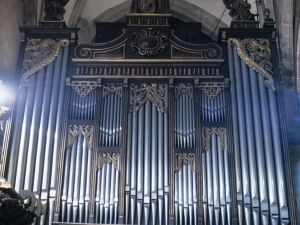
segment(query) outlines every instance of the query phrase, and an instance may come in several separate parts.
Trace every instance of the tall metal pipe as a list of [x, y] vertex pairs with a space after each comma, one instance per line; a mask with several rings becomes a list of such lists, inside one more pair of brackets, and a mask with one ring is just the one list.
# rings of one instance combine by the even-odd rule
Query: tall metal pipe
[[70, 163], [70, 170], [68, 182], [68, 187], [67, 206], [67, 217], [66, 222], [70, 222], [71, 220], [71, 214], [73, 198], [74, 188], [74, 181], [75, 175], [76, 161], [77, 149], [78, 141], [78, 137], [77, 137], [74, 142], [72, 146], [71, 156]]
[[269, 104], [271, 116], [271, 123], [273, 138], [273, 143], [275, 160], [277, 180], [278, 194], [279, 198], [280, 214], [281, 223], [288, 223], [289, 221], [289, 215], [287, 197], [287, 192], [285, 183], [285, 173], [283, 159], [281, 140], [278, 111], [275, 93], [270, 89], [268, 89]]
[[35, 160], [36, 152], [36, 148], [38, 137], [38, 129], [40, 121], [40, 116], [41, 112], [43, 92], [45, 83], [44, 84], [45, 76], [45, 70], [44, 68], [40, 70], [39, 70], [37, 78], [36, 87], [36, 93], [40, 93], [35, 97], [33, 112], [32, 113], [32, 122], [30, 131], [30, 135], [28, 147], [28, 156], [26, 164], [25, 176], [24, 189], [27, 190], [32, 190], [34, 171]]
[[247, 142], [247, 147], [249, 162], [249, 168], [251, 184], [251, 190], [252, 206], [253, 210], [257, 210], [259, 208], [258, 189], [257, 171], [255, 151], [254, 133], [252, 108], [250, 84], [248, 70], [247, 66], [243, 60], [241, 60], [242, 71], [243, 75], [242, 79], [244, 98], [245, 115], [245, 119]]
[[248, 158], [246, 150], [247, 149], [246, 136], [246, 128], [244, 123], [245, 119], [245, 112], [243, 104], [243, 95], [240, 93], [243, 93], [242, 84], [241, 71], [240, 60], [238, 55], [237, 54], [237, 50], [235, 45], [234, 48], [233, 52], [234, 60], [234, 71], [235, 77], [232, 78], [236, 81], [235, 82], [236, 93], [237, 105], [237, 111], [239, 139], [239, 144], [241, 156], [241, 163], [243, 183], [243, 196], [244, 206], [250, 206], [251, 203], [250, 198], [250, 179], [249, 175]]
[[69, 175], [71, 155], [71, 149], [67, 149], [65, 153], [64, 173], [63, 178], [63, 189], [61, 198], [62, 204], [61, 208], [62, 222], [65, 222], [65, 218], [67, 202], [68, 188]]
[[[232, 119], [233, 133], [233, 143], [235, 162], [236, 183], [237, 199], [239, 206], [240, 206], [241, 203], [243, 199], [242, 199], [243, 192], [242, 181], [243, 183], [242, 176], [241, 161], [240, 156], [239, 139], [238, 120], [233, 118], [238, 118], [237, 111], [237, 93], [238, 95], [236, 88], [236, 83], [234, 75], [235, 71], [233, 52], [237, 50], [232, 47], [228, 46], [228, 54], [229, 72], [231, 84], [231, 110], [233, 121]], [[242, 215], [241, 211], [242, 209], [241, 207], [238, 207], [238, 215]], [[239, 223], [243, 223], [241, 216], [239, 216]]]
[[257, 162], [258, 169], [259, 185], [259, 191], [260, 201], [262, 216], [267, 216], [268, 218], [269, 205], [268, 207], [267, 185], [267, 180], [265, 166], [265, 162], [264, 151], [261, 150], [264, 149], [263, 143], [264, 144], [263, 136], [262, 123], [261, 109], [259, 100], [260, 98], [259, 94], [257, 77], [258, 75], [251, 69], [249, 69], [250, 76], [251, 96], [253, 107], [253, 117], [255, 132], [254, 131], [255, 138]]
[[48, 119], [49, 119], [50, 104], [49, 99], [51, 99], [52, 84], [53, 72], [53, 62], [47, 66], [46, 71], [46, 75], [45, 84], [49, 84], [45, 86], [44, 91], [42, 108], [40, 125], [39, 128], [39, 132], [37, 148], [36, 161], [34, 172], [34, 179], [33, 190], [34, 194], [38, 197], [40, 197], [41, 184], [44, 159], [44, 154], [46, 141], [45, 136], [47, 136]]
[[19, 150], [17, 168], [15, 176], [16, 176], [15, 189], [18, 192], [23, 189], [24, 175], [25, 177], [24, 171], [23, 173], [25, 165], [26, 167], [27, 152], [28, 144], [29, 140], [30, 128], [32, 117], [33, 107], [34, 103], [34, 99], [36, 88], [36, 74], [37, 76], [36, 72], [31, 79], [31, 84], [28, 88], [26, 99], [24, 115], [24, 119], [23, 119], [21, 136]]
[[275, 164], [273, 159], [274, 157], [272, 142], [271, 129], [270, 113], [268, 105], [268, 97], [266, 88], [264, 85], [264, 79], [262, 76], [258, 76], [258, 83], [260, 99], [260, 103], [262, 119], [262, 125], [264, 141], [264, 146], [266, 162], [266, 169], [268, 176], [267, 175], [268, 187], [269, 204], [270, 206], [271, 218], [272, 218], [276, 221], [278, 217], [278, 209], [277, 190], [275, 170]]

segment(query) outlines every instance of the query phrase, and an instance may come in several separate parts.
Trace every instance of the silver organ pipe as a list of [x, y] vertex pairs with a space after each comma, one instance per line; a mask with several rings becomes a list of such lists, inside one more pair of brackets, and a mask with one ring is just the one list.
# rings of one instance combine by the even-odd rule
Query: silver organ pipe
[[[211, 137], [210, 143], [210, 148], [202, 153], [203, 188], [203, 192], [202, 196], [203, 200], [204, 218], [204, 225], [212, 225], [216, 224], [220, 225], [231, 224], [231, 215], [230, 217], [231, 209], [230, 189], [229, 178], [229, 171], [228, 154], [227, 150], [224, 150], [220, 144], [221, 142], [219, 134], [212, 132]], [[214, 129], [213, 127], [208, 129]]]
[[[130, 154], [129, 160], [126, 164], [130, 164], [130, 171], [129, 175], [126, 179], [129, 186], [130, 193], [127, 194], [126, 201], [130, 201], [124, 204], [129, 205], [129, 211], [126, 212], [126, 221], [130, 224], [166, 224], [168, 212], [168, 185], [168, 130], [168, 116], [164, 113], [158, 112], [157, 107], [149, 100], [140, 106], [138, 110], [133, 110], [129, 115], [129, 126], [131, 130], [131, 137], [128, 143], [128, 154]], [[137, 97], [137, 92], [132, 94]]]
[[[96, 222], [107, 224], [113, 224], [117, 223], [118, 198], [119, 190], [119, 171], [112, 162], [105, 161], [102, 168], [97, 171], [96, 202], [96, 209], [95, 218]], [[122, 130], [121, 126], [122, 122], [121, 118], [122, 112], [122, 98], [117, 93], [110, 89], [105, 95], [103, 91], [103, 94], [101, 104], [101, 112], [103, 112], [100, 118], [99, 147], [119, 147], [121, 142], [121, 134]], [[104, 152], [100, 151], [99, 153], [105, 157], [109, 156], [115, 153]], [[109, 90], [105, 88], [114, 84], [103, 85], [104, 90]], [[118, 83], [115, 87], [120, 87]]]
[[[59, 96], [64, 96], [65, 87], [66, 71], [69, 53], [69, 48], [62, 48], [54, 61], [34, 74], [30, 76], [30, 86], [24, 87], [20, 90], [20, 99], [23, 103], [18, 103], [18, 110], [16, 114], [17, 118], [16, 122], [23, 125], [19, 131], [13, 131], [13, 143], [11, 147], [17, 150], [12, 151], [8, 173], [8, 180], [15, 186], [16, 190], [26, 189], [32, 191], [37, 198], [41, 199], [45, 207], [45, 214], [39, 220], [39, 224], [52, 224], [55, 193], [56, 189], [54, 180], [56, 172], [57, 153], [60, 140], [59, 138], [63, 113], [64, 97], [59, 98]], [[24, 107], [24, 116], [22, 116], [22, 107]]]
[[81, 133], [79, 133], [74, 142], [71, 148], [67, 149], [65, 153], [65, 157], [64, 170], [61, 201], [62, 201], [61, 208], [61, 218], [62, 222], [74, 222], [83, 223], [87, 222], [88, 214], [88, 207], [87, 207], [89, 195], [89, 191], [90, 175], [90, 171], [92, 159], [92, 150], [87, 147], [86, 137]]
[[[228, 47], [229, 57], [229, 61], [235, 62], [229, 64], [231, 84], [232, 88], [231, 92], [234, 139], [235, 157], [237, 180], [237, 191], [238, 201], [243, 201], [244, 205], [245, 215], [240, 203], [239, 206], [239, 224], [279, 224], [289, 222], [286, 198], [286, 191], [284, 171], [282, 159], [282, 151], [278, 115], [275, 97], [275, 92], [265, 87], [263, 76], [255, 72], [247, 66], [238, 56], [236, 46], [233, 47]], [[243, 189], [243, 195], [239, 198], [239, 191]], [[235, 119], [239, 122], [235, 125]]]
[[[175, 218], [176, 224], [180, 225], [195, 224], [197, 223], [196, 216], [197, 218], [197, 198], [196, 179], [196, 175], [191, 166], [192, 165], [183, 165], [175, 174]], [[188, 93], [180, 93], [175, 102], [175, 110], [176, 108], [175, 117], [176, 118], [175, 125], [175, 147], [179, 149], [190, 148], [195, 148], [195, 129], [194, 106], [194, 101]], [[179, 92], [180, 87], [188, 88], [187, 84], [179, 84], [175, 86], [177, 92]], [[181, 161], [179, 154], [178, 152], [177, 156], [177, 162]]]

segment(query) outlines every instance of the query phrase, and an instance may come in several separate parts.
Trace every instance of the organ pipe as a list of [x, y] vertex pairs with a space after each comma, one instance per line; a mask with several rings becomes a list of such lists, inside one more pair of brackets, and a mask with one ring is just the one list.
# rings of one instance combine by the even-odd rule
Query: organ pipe
[[[236, 166], [237, 178], [237, 191], [242, 185], [244, 196], [242, 199], [244, 204], [245, 215], [239, 206], [239, 220], [241, 224], [244, 220], [248, 224], [269, 224], [269, 220], [273, 224], [278, 224], [278, 216], [282, 224], [288, 221], [288, 209], [286, 206], [286, 192], [284, 170], [282, 162], [282, 152], [280, 139], [277, 109], [274, 91], [266, 88], [264, 85], [264, 78], [246, 66], [246, 64], [238, 58], [236, 47], [228, 47], [229, 57], [230, 59], [233, 53], [234, 66], [229, 64], [232, 86], [231, 96], [232, 102], [233, 129], [234, 133], [235, 157], [236, 165], [242, 164], [241, 170]], [[244, 177], [241, 183], [238, 172], [241, 171]], [[235, 117], [238, 118], [238, 126], [235, 125]], [[247, 137], [247, 143], [243, 142], [243, 137]], [[238, 94], [243, 93], [244, 99]], [[245, 152], [249, 152], [247, 158]], [[241, 158], [237, 157], [241, 152]], [[249, 191], [251, 194], [251, 200], [249, 197]], [[249, 168], [245, 166], [248, 162]], [[251, 206], [253, 213], [250, 213]], [[234, 114], [237, 109], [237, 115]], [[238, 144], [238, 137], [240, 141]], [[239, 133], [240, 137], [236, 134]]]

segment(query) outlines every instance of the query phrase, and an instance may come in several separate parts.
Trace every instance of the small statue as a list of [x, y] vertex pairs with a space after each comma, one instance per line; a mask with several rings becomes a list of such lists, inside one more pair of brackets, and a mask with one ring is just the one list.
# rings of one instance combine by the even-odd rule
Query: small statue
[[267, 8], [265, 8], [264, 11], [264, 20], [267, 21], [275, 21], [271, 18], [270, 17], [270, 10]]
[[130, 10], [131, 13], [168, 13], [169, 11], [169, 1], [167, 0], [132, 0], [132, 2]]
[[70, 1], [68, 0], [45, 0], [45, 6], [44, 11], [46, 14], [46, 16], [44, 18], [45, 21], [59, 21], [63, 20], [64, 17], [62, 16], [64, 15], [66, 11], [64, 8], [64, 6]]
[[226, 8], [230, 10], [229, 14], [232, 18], [233, 16], [233, 20], [242, 20], [255, 21], [254, 15], [255, 17], [256, 15], [251, 13], [250, 8], [251, 10], [251, 4], [248, 3], [247, 0], [223, 0], [224, 4], [225, 4]]

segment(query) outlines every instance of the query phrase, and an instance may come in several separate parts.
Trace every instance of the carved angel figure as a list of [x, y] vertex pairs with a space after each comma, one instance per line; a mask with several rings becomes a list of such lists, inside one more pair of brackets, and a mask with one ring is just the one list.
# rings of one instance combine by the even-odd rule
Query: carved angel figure
[[130, 12], [133, 13], [167, 13], [169, 8], [169, 1], [167, 0], [132, 0], [132, 2]]
[[45, 6], [44, 11], [46, 14], [46, 16], [44, 18], [45, 21], [59, 21], [63, 20], [64, 17], [62, 16], [64, 15], [66, 11], [64, 8], [64, 6], [70, 1], [68, 0], [45, 0]]
[[225, 4], [226, 8], [230, 10], [229, 15], [235, 20], [251, 20], [251, 21], [255, 20], [254, 18], [254, 14], [252, 14], [250, 10], [251, 8], [251, 4], [248, 3], [247, 0], [223, 0], [224, 4]]

